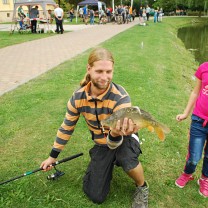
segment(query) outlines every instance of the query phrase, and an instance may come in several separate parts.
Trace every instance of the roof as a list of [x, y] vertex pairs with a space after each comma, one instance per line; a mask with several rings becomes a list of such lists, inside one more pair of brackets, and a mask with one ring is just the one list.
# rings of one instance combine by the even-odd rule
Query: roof
[[14, 0], [14, 4], [19, 5], [40, 5], [42, 4], [53, 5], [57, 4], [53, 1], [55, 0]]
[[13, 18], [14, 20], [16, 16], [16, 11], [19, 6], [27, 6], [29, 7], [29, 11], [33, 6], [39, 5], [41, 6], [44, 12], [44, 17], [47, 18], [48, 14], [46, 9], [47, 5], [51, 5], [55, 6], [56, 4], [54, 0], [14, 0]]
[[[85, 0], [83, 1], [78, 3], [79, 6], [92, 5], [98, 5], [98, 0]], [[103, 2], [99, 1], [102, 5], [107, 5]]]

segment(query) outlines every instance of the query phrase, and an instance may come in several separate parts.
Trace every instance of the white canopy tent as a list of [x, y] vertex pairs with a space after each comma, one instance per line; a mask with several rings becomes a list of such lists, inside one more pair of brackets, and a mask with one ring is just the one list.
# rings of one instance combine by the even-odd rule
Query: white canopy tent
[[82, 6], [87, 6], [85, 5], [92, 6], [98, 6], [98, 11], [103, 5], [106, 11], [106, 4], [103, 2], [96, 0], [85, 0], [83, 1], [78, 3], [77, 7], [76, 18], [76, 24], [77, 22], [77, 18], [79, 10], [79, 7]]
[[55, 7], [56, 3], [52, 0], [14, 0], [14, 6], [13, 15], [13, 19], [17, 18], [16, 17], [17, 9], [19, 6], [27, 6], [28, 8], [28, 14], [29, 12], [33, 6], [41, 6], [43, 10], [44, 18], [46, 19], [48, 18], [47, 5], [51, 5], [51, 6]]
[[131, 0], [131, 6], [133, 9], [133, 0]]

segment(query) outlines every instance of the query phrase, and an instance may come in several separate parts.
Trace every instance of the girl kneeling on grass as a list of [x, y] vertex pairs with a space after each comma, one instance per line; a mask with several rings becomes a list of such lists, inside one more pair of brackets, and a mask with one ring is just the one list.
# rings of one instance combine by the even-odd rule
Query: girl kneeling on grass
[[183, 188], [189, 181], [194, 179], [192, 175], [195, 171], [197, 165], [202, 156], [202, 152], [204, 151], [203, 165], [201, 178], [198, 181], [199, 187], [199, 192], [203, 197], [208, 197], [208, 62], [204, 62], [206, 63], [201, 64], [195, 74], [197, 80], [196, 85], [191, 94], [188, 102], [183, 114], [176, 115], [176, 121], [181, 121], [187, 118], [191, 111], [194, 106], [192, 117], [192, 121], [190, 127], [190, 136], [188, 152], [186, 164], [184, 169], [184, 173], [181, 174], [179, 178], [174, 182], [178, 187]]

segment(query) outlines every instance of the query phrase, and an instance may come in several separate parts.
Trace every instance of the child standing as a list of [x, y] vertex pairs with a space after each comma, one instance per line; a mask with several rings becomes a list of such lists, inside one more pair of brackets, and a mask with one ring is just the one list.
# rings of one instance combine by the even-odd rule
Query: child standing
[[157, 17], [158, 13], [158, 10], [156, 8], [154, 11], [154, 23], [156, 23], [158, 21]]
[[93, 25], [94, 25], [94, 10], [92, 9], [90, 9], [90, 24]]
[[198, 181], [199, 187], [199, 192], [203, 197], [208, 197], [208, 62], [204, 62], [206, 63], [201, 64], [197, 70], [195, 74], [196, 78], [197, 78], [196, 85], [191, 94], [188, 102], [183, 114], [176, 115], [176, 121], [181, 121], [187, 118], [191, 111], [194, 106], [192, 116], [192, 120], [190, 128], [190, 137], [189, 144], [188, 153], [185, 166], [184, 171], [180, 176], [175, 182], [178, 187], [183, 188], [189, 181], [194, 179], [192, 175], [195, 171], [197, 165], [202, 156], [203, 150], [204, 152], [203, 164], [201, 177]]

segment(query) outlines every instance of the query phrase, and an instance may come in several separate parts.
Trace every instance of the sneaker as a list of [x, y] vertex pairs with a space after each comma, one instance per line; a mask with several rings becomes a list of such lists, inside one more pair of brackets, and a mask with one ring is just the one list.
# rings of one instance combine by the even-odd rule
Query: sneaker
[[135, 193], [134, 194], [134, 199], [132, 204], [132, 208], [148, 208], [148, 201], [149, 187], [147, 183], [146, 186], [142, 187], [138, 186], [136, 189]]
[[179, 187], [179, 188], [183, 188], [190, 180], [194, 180], [193, 176], [191, 175], [193, 174], [190, 174], [182, 173], [179, 178], [175, 181], [175, 185]]
[[206, 198], [208, 197], [208, 178], [202, 177], [198, 180], [199, 187], [200, 186], [199, 190], [199, 194]]

